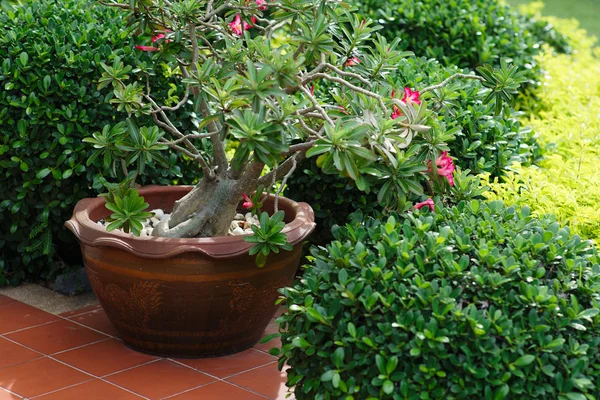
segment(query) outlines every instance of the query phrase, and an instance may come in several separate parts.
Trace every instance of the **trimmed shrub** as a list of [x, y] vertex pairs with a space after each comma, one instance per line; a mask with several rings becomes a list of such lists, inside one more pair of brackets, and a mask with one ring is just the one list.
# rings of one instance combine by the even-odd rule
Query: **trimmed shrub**
[[594, 40], [588, 37], [585, 31], [578, 30], [576, 21], [554, 21], [557, 28], [569, 35], [577, 55], [556, 55], [546, 51], [540, 58], [540, 65], [548, 72], [538, 93], [541, 112], [523, 120], [534, 128], [546, 149], [546, 159], [537, 166], [516, 166], [513, 172], [501, 179], [490, 178], [488, 184], [493, 190], [485, 194], [492, 199], [501, 199], [510, 204], [530, 206], [534, 214], [539, 215], [550, 213], [555, 214], [560, 222], [569, 225], [573, 231], [585, 238], [600, 242], [600, 213], [597, 208], [600, 203], [600, 176], [597, 172], [600, 155], [600, 120], [597, 115], [600, 108], [600, 60], [598, 50], [594, 48]]
[[[433, 134], [417, 136], [412, 142], [422, 149], [415, 158], [426, 164], [427, 151], [435, 147], [447, 149], [458, 167], [473, 174], [488, 173], [493, 177], [502, 176], [511, 165], [516, 162], [528, 165], [540, 159], [542, 152], [531, 129], [522, 126], [518, 119], [521, 114], [506, 106], [502, 115], [495, 116], [493, 104], [482, 104], [487, 92], [477, 80], [458, 80], [453, 84], [424, 96], [432, 103], [437, 111], [429, 122], [434, 128]], [[361, 192], [349, 179], [324, 174], [316, 165], [314, 160], [308, 159], [300, 166], [298, 172], [289, 178], [286, 195], [298, 201], [305, 201], [314, 207], [318, 227], [314, 239], [318, 243], [323, 243], [330, 238], [330, 229], [335, 224], [344, 224], [348, 215], [358, 209], [369, 215], [382, 208], [377, 201], [377, 194], [383, 186], [384, 180], [370, 193]], [[400, 61], [395, 78], [398, 87], [423, 88], [443, 80], [458, 72], [469, 73], [456, 67], [444, 67], [438, 61], [422, 58], [409, 58]]]
[[[3, 193], [0, 209], [0, 284], [8, 282], [15, 284], [24, 279], [49, 278], [68, 264], [79, 262], [76, 241], [62, 225], [70, 217], [74, 204], [82, 198], [95, 195], [100, 187], [96, 166], [86, 167], [86, 161], [92, 149], [81, 140], [115, 120], [116, 110], [108, 101], [112, 95], [111, 90], [97, 91], [97, 81], [102, 72], [101, 62], [111, 64], [115, 57], [121, 57], [124, 62], [149, 55], [134, 53], [134, 41], [120, 29], [125, 23], [118, 10], [99, 5], [95, 1], [75, 0], [58, 1], [42, 0], [0, 14], [0, 24], [3, 28], [0, 38], [0, 181]], [[172, 155], [169, 159], [171, 168], [156, 168], [145, 183], [168, 183], [181, 174], [178, 164], [185, 162]], [[180, 178], [182, 182], [191, 182], [199, 168], [185, 167], [190, 176]], [[158, 74], [150, 79], [164, 81], [164, 96], [169, 96], [167, 79]]]
[[287, 364], [288, 383], [298, 400], [345, 399], [592, 399], [600, 395], [600, 257], [590, 242], [583, 241], [549, 217], [538, 219], [532, 216], [527, 208], [520, 210], [495, 202], [469, 201], [452, 207], [393, 216], [386, 220], [363, 218], [361, 214], [345, 227], [334, 230], [336, 240], [325, 248], [312, 248], [313, 258], [300, 281], [293, 286], [282, 290], [287, 311], [277, 320], [283, 333], [280, 366]]
[[539, 72], [535, 58], [543, 44], [549, 44], [562, 53], [570, 51], [568, 41], [548, 23], [530, 16], [521, 15], [508, 6], [497, 0], [394, 0], [390, 1], [374, 0], [352, 2], [361, 13], [374, 19], [383, 25], [382, 34], [389, 38], [401, 37], [403, 47], [420, 55], [441, 60], [444, 64], [473, 69], [486, 63], [497, 64], [500, 58], [510, 59], [514, 64], [532, 71], [528, 75], [530, 79], [536, 79]]

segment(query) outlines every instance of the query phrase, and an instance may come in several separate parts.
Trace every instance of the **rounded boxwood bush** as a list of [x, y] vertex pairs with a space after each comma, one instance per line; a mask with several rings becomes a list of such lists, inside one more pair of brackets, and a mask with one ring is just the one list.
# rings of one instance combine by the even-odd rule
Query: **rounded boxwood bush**
[[[111, 65], [115, 56], [132, 65], [134, 57], [150, 57], [134, 50], [134, 39], [121, 29], [125, 22], [118, 10], [85, 0], [39, 0], [0, 14], [0, 24], [3, 28], [0, 38], [0, 183], [3, 193], [0, 209], [0, 284], [8, 282], [15, 284], [24, 279], [48, 278], [71, 263], [78, 263], [78, 247], [71, 233], [63, 227], [78, 199], [95, 195], [100, 188], [96, 166], [85, 166], [92, 147], [81, 142], [83, 138], [122, 117], [108, 101], [112, 95], [111, 90], [98, 91], [97, 82], [102, 73], [101, 62]], [[171, 154], [169, 168], [153, 168], [141, 183], [168, 183], [180, 173], [183, 161]], [[199, 176], [199, 168], [189, 165], [183, 170], [187, 175], [181, 177], [179, 182], [190, 182]], [[157, 74], [150, 79], [163, 81], [163, 96], [169, 96], [168, 78]]]
[[283, 345], [279, 365], [288, 364], [288, 385], [294, 386], [296, 399], [544, 399], [581, 400], [598, 398], [600, 390], [600, 259], [594, 247], [548, 217], [535, 219], [526, 207], [520, 210], [495, 202], [469, 201], [452, 207], [392, 216], [385, 220], [358, 217], [345, 227], [335, 230], [336, 240], [325, 248], [313, 248], [313, 260], [306, 268], [302, 279], [293, 286], [282, 290], [288, 311], [279, 318]]
[[[469, 170], [473, 174], [488, 173], [493, 177], [502, 177], [514, 162], [527, 166], [541, 159], [542, 151], [532, 130], [519, 122], [520, 113], [506, 106], [501, 115], [495, 115], [493, 104], [483, 104], [487, 92], [477, 80], [458, 80], [449, 86], [433, 92], [427, 97], [436, 111], [429, 122], [434, 126], [434, 135], [425, 137], [420, 134], [413, 139], [413, 143], [422, 149], [416, 158], [422, 158], [429, 148], [447, 140], [445, 145], [455, 164], [464, 171]], [[383, 183], [376, 185], [371, 193], [363, 193], [347, 178], [324, 174], [317, 166], [314, 159], [308, 159], [299, 166], [298, 171], [289, 177], [286, 195], [294, 200], [308, 202], [315, 211], [317, 226], [313, 239], [318, 243], [323, 243], [330, 239], [331, 226], [345, 224], [348, 215], [359, 209], [368, 214], [384, 209], [377, 201], [377, 194]], [[424, 58], [407, 58], [400, 61], [394, 79], [398, 87], [409, 87], [416, 90], [441, 82], [457, 72], [469, 73], [454, 66], [447, 67], [435, 60]]]
[[351, 1], [363, 15], [369, 16], [383, 25], [382, 34], [390, 39], [398, 37], [402, 38], [401, 46], [420, 55], [437, 59], [448, 65], [454, 65], [472, 69], [485, 63], [497, 64], [501, 58], [510, 59], [514, 64], [529, 70], [529, 78], [535, 80], [539, 71], [535, 58], [543, 44], [549, 44], [559, 52], [571, 51], [567, 39], [546, 22], [520, 14], [498, 0], [395, 0], [389, 1], [375, 0]]

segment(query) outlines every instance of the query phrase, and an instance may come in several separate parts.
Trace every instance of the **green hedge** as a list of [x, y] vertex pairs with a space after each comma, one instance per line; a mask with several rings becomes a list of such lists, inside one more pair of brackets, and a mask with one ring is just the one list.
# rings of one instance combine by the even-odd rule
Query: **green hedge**
[[[107, 101], [111, 95], [111, 90], [97, 91], [97, 81], [101, 74], [100, 62], [110, 63], [117, 56], [128, 62], [137, 57], [149, 57], [134, 50], [135, 39], [123, 29], [125, 22], [118, 11], [93, 1], [77, 0], [56, 1], [42, 0], [0, 14], [0, 86], [0, 185], [4, 194], [0, 203], [0, 284], [8, 282], [15, 284], [24, 279], [49, 278], [72, 263], [78, 263], [78, 247], [71, 233], [63, 227], [77, 201], [85, 197], [94, 196], [99, 188], [97, 166], [86, 167], [86, 161], [91, 150], [81, 139], [122, 117]], [[168, 183], [182, 173], [179, 166], [185, 162], [171, 155], [171, 169], [153, 169], [145, 182]], [[188, 165], [182, 182], [191, 182], [199, 169]], [[151, 79], [163, 82], [163, 97], [168, 96], [168, 80], [160, 75]]]
[[472, 69], [486, 63], [497, 64], [500, 58], [510, 59], [515, 64], [530, 71], [529, 78], [536, 81], [539, 76], [539, 71], [535, 58], [543, 44], [549, 44], [561, 52], [570, 51], [569, 42], [548, 23], [529, 16], [522, 15], [497, 0], [393, 0], [389, 1], [377, 0], [351, 1], [363, 14], [372, 18], [384, 26], [382, 34], [391, 39], [398, 37], [402, 39], [401, 45], [419, 55], [437, 59], [446, 64]]
[[453, 207], [413, 213], [381, 220], [359, 216], [345, 227], [335, 230], [336, 240], [325, 248], [312, 248], [313, 260], [306, 266], [302, 279], [293, 286], [282, 290], [287, 311], [277, 320], [283, 333], [280, 366], [288, 365], [287, 378], [297, 400], [344, 399], [445, 399], [546, 399], [581, 400], [599, 398], [600, 389], [600, 258], [594, 246], [572, 234], [552, 219], [532, 217], [527, 208], [520, 210], [495, 202], [469, 201]]

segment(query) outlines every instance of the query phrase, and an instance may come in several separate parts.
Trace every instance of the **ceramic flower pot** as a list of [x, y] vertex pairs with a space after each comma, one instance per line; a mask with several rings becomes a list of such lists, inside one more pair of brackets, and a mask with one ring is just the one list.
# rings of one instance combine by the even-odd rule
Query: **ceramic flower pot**
[[[109, 232], [95, 222], [111, 214], [105, 207], [103, 198], [88, 198], [80, 201], [76, 206], [72, 218], [65, 224], [77, 237], [80, 242], [84, 261], [92, 287], [107, 315], [129, 347], [145, 353], [171, 357], [206, 357], [227, 355], [244, 350], [256, 344], [277, 310], [278, 289], [292, 283], [301, 257], [302, 242], [315, 228], [313, 212], [309, 205], [280, 197], [279, 207], [286, 215], [284, 232], [293, 246], [293, 250], [270, 255], [264, 268], [256, 267], [254, 257], [247, 255], [251, 244], [244, 241], [242, 236], [184, 239], [137, 237], [117, 231]], [[191, 186], [156, 187], [141, 188], [140, 193], [153, 209], [171, 210], [175, 201], [191, 190]], [[265, 210], [273, 209], [273, 198], [265, 202]]]

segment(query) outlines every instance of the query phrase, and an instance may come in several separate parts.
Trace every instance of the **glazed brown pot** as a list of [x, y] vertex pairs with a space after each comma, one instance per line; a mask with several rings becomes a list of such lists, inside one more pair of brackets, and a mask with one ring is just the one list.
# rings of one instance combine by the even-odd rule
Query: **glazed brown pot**
[[[247, 254], [252, 244], [243, 241], [243, 236], [185, 239], [137, 237], [117, 231], [109, 232], [95, 222], [111, 214], [105, 207], [103, 198], [88, 198], [80, 201], [76, 206], [72, 218], [65, 225], [79, 238], [84, 261], [92, 287], [107, 315], [129, 347], [145, 353], [171, 357], [206, 357], [227, 355], [244, 350], [256, 344], [277, 310], [278, 289], [291, 284], [300, 260], [303, 241], [315, 228], [313, 211], [308, 204], [280, 198], [279, 207], [286, 215], [284, 232], [293, 246], [293, 250], [269, 255], [265, 268], [256, 267], [254, 257]], [[162, 187], [156, 186], [141, 189], [140, 193], [153, 209], [171, 211], [173, 204], [190, 190], [191, 186]], [[273, 198], [265, 202], [266, 211], [273, 210]]]

